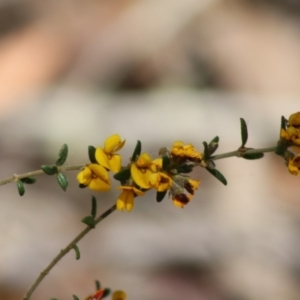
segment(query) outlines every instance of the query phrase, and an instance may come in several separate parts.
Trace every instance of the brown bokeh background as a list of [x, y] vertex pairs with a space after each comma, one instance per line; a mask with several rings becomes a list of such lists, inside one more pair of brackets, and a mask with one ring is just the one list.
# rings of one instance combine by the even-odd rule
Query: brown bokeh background
[[[87, 145], [101, 146], [107, 136], [118, 132], [127, 142], [121, 152], [126, 163], [138, 139], [143, 142], [143, 149], [155, 157], [160, 146], [170, 147], [174, 140], [182, 140], [202, 150], [202, 143], [220, 135], [219, 153], [235, 150], [240, 144], [239, 118], [243, 116], [249, 127], [249, 147], [273, 147], [279, 137], [280, 117], [300, 110], [300, 6], [297, 1], [176, 0], [73, 1], [1, 0], [0, 8], [0, 178], [37, 169], [43, 164], [53, 164], [61, 144], [67, 143], [70, 150], [67, 166], [88, 163]], [[82, 299], [94, 290], [94, 280], [99, 279], [104, 286], [126, 290], [130, 300], [251, 300], [300, 300], [300, 228], [299, 178], [289, 175], [282, 159], [274, 154], [267, 154], [263, 160], [251, 162], [235, 158], [217, 161], [217, 166], [230, 183], [225, 188], [203, 169], [195, 171], [193, 177], [201, 179], [201, 187], [191, 203], [182, 210], [173, 206], [169, 198], [157, 205], [154, 192], [149, 192], [146, 197], [136, 199], [135, 210], [130, 213], [116, 212], [78, 244], [82, 258], [76, 262], [73, 252], [66, 256], [51, 272], [37, 289], [31, 299], [71, 299], [74, 293]], [[110, 193], [98, 194], [88, 190], [79, 190], [75, 178], [77, 172], [68, 172], [69, 186], [67, 192], [62, 191], [53, 177], [39, 176], [36, 185], [26, 187], [26, 194], [21, 199], [14, 184], [3, 185], [0, 190], [0, 299], [21, 299], [27, 288], [50, 261], [84, 226], [79, 220], [90, 212], [90, 198], [93, 193], [98, 199], [99, 213], [113, 204], [119, 192], [113, 188]]]

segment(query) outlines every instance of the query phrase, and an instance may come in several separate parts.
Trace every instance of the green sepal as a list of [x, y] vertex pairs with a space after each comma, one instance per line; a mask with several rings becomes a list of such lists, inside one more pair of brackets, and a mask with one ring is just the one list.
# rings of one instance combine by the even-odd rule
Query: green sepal
[[212, 139], [210, 143], [208, 145], [208, 149], [209, 155], [211, 155], [217, 150], [219, 141], [219, 137], [217, 135], [216, 137]]
[[33, 177], [28, 177], [20, 179], [23, 183], [28, 184], [34, 184], [36, 181], [37, 180]]
[[18, 191], [20, 196], [23, 196], [25, 194], [25, 190], [24, 183], [20, 180], [17, 181], [17, 185]]
[[135, 148], [131, 158], [131, 162], [135, 162], [140, 155], [141, 153], [141, 142], [138, 140]]
[[95, 280], [96, 290], [97, 291], [101, 289], [101, 284], [99, 280]]
[[79, 260], [80, 258], [80, 251], [77, 245], [75, 245], [77, 244], [73, 245], [73, 248], [75, 252], [76, 256], [75, 255], [76, 260]]
[[247, 125], [244, 119], [242, 118], [240, 118], [241, 135], [242, 144], [241, 147], [242, 148], [246, 145], [248, 138], [248, 132]]
[[95, 197], [93, 196], [92, 195], [91, 202], [92, 202], [91, 215], [94, 219], [95, 218], [97, 213], [97, 202]]
[[53, 175], [57, 173], [58, 173], [58, 169], [56, 165], [42, 165], [41, 168], [45, 174], [49, 175]]
[[210, 156], [207, 142], [203, 142], [204, 149], [203, 156], [203, 160], [205, 160], [209, 158]]
[[264, 157], [264, 153], [260, 152], [260, 153], [245, 154], [241, 157], [248, 160], [254, 160], [259, 159], [263, 157]]
[[164, 198], [167, 192], [168, 191], [159, 192], [159, 190], [156, 194], [156, 200], [157, 202], [161, 202]]
[[73, 295], [73, 300], [81, 300], [75, 295]]
[[95, 157], [96, 148], [93, 146], [88, 146], [88, 152], [89, 158], [91, 163], [98, 163]]
[[56, 298], [52, 298], [49, 300], [59, 300]]
[[62, 173], [58, 173], [57, 176], [57, 180], [59, 184], [64, 191], [66, 191], [66, 190], [68, 186], [68, 181], [66, 176]]
[[284, 130], [286, 129], [287, 119], [283, 116], [281, 116], [281, 129], [285, 129]]
[[170, 157], [167, 155], [163, 155], [162, 158], [162, 169], [166, 171], [167, 171], [170, 166], [171, 162]]
[[83, 184], [79, 184], [79, 188], [81, 188], [82, 189], [87, 187], [87, 186]]
[[216, 169], [213, 169], [207, 168], [205, 169], [221, 182], [225, 185], [227, 185], [227, 181], [225, 177]]
[[189, 164], [185, 164], [180, 166], [177, 168], [178, 173], [189, 173], [193, 171], [193, 165]]
[[130, 177], [131, 174], [130, 169], [126, 168], [127, 169], [124, 169], [115, 174], [114, 174], [113, 178], [117, 180], [122, 182], [127, 181]]
[[56, 165], [59, 166], [63, 165], [65, 162], [67, 158], [68, 154], [68, 148], [67, 144], [63, 144], [63, 145], [60, 150], [59, 152], [59, 156], [56, 162]]
[[110, 295], [111, 293], [111, 289], [107, 288], [105, 288], [103, 293], [102, 298], [104, 298]]
[[87, 216], [85, 217], [80, 221], [92, 228], [95, 228], [95, 224], [96, 226], [94, 218], [91, 216]]

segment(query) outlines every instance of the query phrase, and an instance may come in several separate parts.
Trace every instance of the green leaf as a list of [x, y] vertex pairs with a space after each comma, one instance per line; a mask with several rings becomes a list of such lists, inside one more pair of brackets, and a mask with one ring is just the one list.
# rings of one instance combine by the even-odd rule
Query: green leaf
[[208, 148], [208, 146], [207, 142], [203, 142], [204, 148], [203, 159], [205, 160], [209, 158], [210, 156]]
[[58, 173], [57, 176], [57, 180], [59, 184], [64, 191], [66, 191], [66, 190], [68, 186], [68, 181], [66, 176], [62, 173]]
[[94, 219], [95, 218], [97, 213], [97, 202], [95, 197], [93, 195], [91, 199], [92, 200], [92, 204], [91, 215]]
[[87, 187], [87, 186], [83, 184], [79, 184], [79, 188], [81, 188], [82, 189]]
[[157, 202], [161, 202], [164, 198], [167, 192], [168, 191], [164, 191], [162, 192], [157, 192], [156, 196], [156, 200]]
[[248, 134], [247, 125], [244, 119], [242, 118], [240, 118], [241, 134], [242, 143], [241, 148], [243, 148], [247, 142], [248, 138]]
[[53, 165], [42, 165], [41, 168], [45, 174], [49, 175], [53, 175], [57, 173], [58, 173], [58, 171], [57, 166]]
[[177, 171], [180, 173], [189, 173], [193, 171], [193, 165], [189, 164], [184, 164], [177, 168]]
[[76, 256], [76, 260], [79, 260], [80, 258], [80, 251], [77, 245], [75, 245], [77, 244], [73, 245], [73, 248], [75, 252]]
[[138, 140], [135, 148], [131, 158], [131, 162], [135, 162], [140, 155], [141, 153], [141, 142]]
[[23, 182], [20, 180], [17, 181], [17, 185], [18, 191], [20, 196], [23, 196], [25, 193], [25, 188]]
[[68, 148], [67, 144], [63, 144], [63, 145], [60, 150], [59, 152], [59, 156], [56, 162], [56, 165], [59, 166], [63, 165], [65, 162], [67, 158], [68, 154]]
[[91, 162], [92, 163], [98, 163], [95, 157], [96, 148], [93, 146], [88, 146], [88, 152], [89, 158]]
[[99, 280], [95, 280], [96, 290], [97, 291], [101, 289], [101, 284]]
[[206, 168], [206, 170], [219, 180], [221, 182], [225, 185], [227, 185], [227, 181], [225, 177], [216, 169], [214, 169]]
[[91, 216], [87, 216], [85, 217], [80, 221], [92, 228], [95, 228], [95, 221], [93, 217]]
[[280, 155], [278, 156], [282, 156], [284, 154], [285, 150], [286, 147], [285, 147], [283, 143], [278, 143], [277, 148], [276, 146], [275, 154]]
[[254, 160], [262, 158], [264, 155], [264, 153], [253, 153], [251, 154], [245, 154], [241, 157], [248, 160]]
[[111, 289], [107, 288], [105, 288], [103, 293], [102, 298], [104, 298], [110, 295], [111, 293]]
[[32, 184], [36, 182], [36, 179], [33, 177], [25, 177], [27, 178], [23, 178], [20, 180], [24, 183], [28, 184]]
[[170, 167], [171, 161], [169, 156], [167, 155], [163, 155], [162, 158], [162, 169], [166, 171]]
[[73, 295], [73, 300], [81, 300], [75, 295]]
[[286, 129], [287, 119], [283, 116], [281, 116], [281, 129]]
[[123, 182], [123, 181], [127, 181], [130, 177], [131, 173], [130, 174], [130, 169], [126, 168], [127, 169], [124, 169], [115, 174], [114, 174], [113, 178], [117, 180]]
[[210, 143], [208, 145], [208, 149], [209, 155], [211, 155], [217, 150], [219, 141], [219, 137], [217, 135], [216, 137], [212, 139]]
[[56, 298], [52, 298], [49, 300], [59, 300]]

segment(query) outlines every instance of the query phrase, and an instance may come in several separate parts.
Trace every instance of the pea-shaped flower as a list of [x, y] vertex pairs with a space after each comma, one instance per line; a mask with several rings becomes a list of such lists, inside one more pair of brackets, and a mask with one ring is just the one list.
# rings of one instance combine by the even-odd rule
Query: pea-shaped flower
[[123, 211], [125, 210], [130, 211], [133, 209], [134, 203], [134, 197], [137, 196], [141, 196], [145, 193], [136, 188], [132, 186], [120, 186], [119, 189], [123, 190], [119, 197], [118, 197], [116, 205], [118, 210], [122, 210]]
[[121, 165], [122, 159], [120, 155], [115, 153], [123, 147], [125, 143], [124, 139], [123, 142], [118, 134], [114, 134], [109, 137], [105, 140], [104, 147], [102, 148], [100, 147], [96, 148], [95, 157], [98, 163], [105, 168], [114, 172], [119, 172], [121, 169]]

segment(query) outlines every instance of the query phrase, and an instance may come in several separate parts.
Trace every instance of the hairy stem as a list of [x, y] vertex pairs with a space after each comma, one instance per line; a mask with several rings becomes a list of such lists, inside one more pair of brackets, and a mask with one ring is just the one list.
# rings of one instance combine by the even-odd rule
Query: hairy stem
[[[89, 227], [87, 227], [79, 234], [63, 249], [59, 252], [59, 253], [51, 262], [40, 274], [35, 281], [30, 287], [26, 293], [23, 298], [23, 300], [29, 300], [31, 296], [36, 289], [42, 281], [50, 271], [60, 260], [62, 258], [71, 250], [73, 249], [74, 245], [75, 245], [93, 228]], [[116, 205], [113, 205], [112, 207], [107, 210], [97, 218], [95, 220], [95, 225], [99, 223], [116, 210]]]
[[239, 149], [235, 151], [229, 152], [226, 153], [213, 156], [209, 159], [213, 160], [216, 160], [231, 157], [241, 157], [245, 154], [265, 153], [270, 152], [275, 152], [276, 148], [277, 147], [268, 147], [270, 148], [254, 149], [247, 149], [245, 150]]

